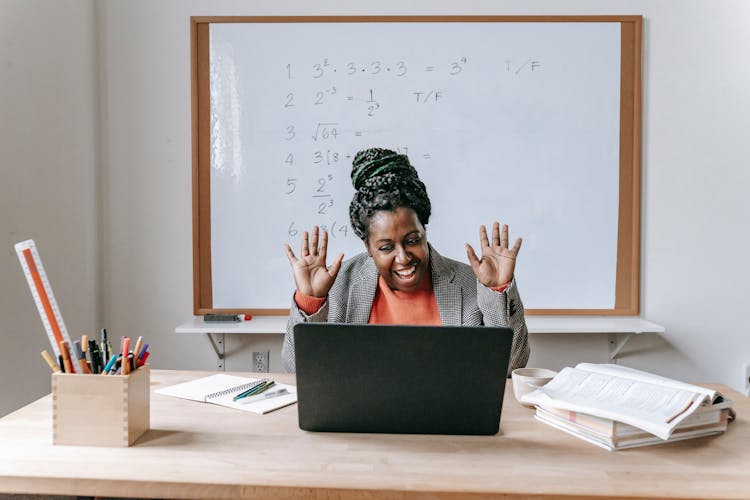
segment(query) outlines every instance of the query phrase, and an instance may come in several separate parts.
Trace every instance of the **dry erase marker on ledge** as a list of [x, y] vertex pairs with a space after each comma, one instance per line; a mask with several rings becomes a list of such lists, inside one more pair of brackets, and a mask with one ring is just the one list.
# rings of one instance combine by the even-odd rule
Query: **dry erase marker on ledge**
[[204, 322], [235, 322], [248, 321], [252, 320], [252, 316], [244, 314], [207, 314], [203, 316]]

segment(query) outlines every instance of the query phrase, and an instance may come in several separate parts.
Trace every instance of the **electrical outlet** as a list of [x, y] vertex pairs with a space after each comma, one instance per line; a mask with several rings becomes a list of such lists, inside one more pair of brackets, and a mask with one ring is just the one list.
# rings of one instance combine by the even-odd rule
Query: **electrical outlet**
[[264, 351], [253, 351], [253, 365], [252, 372], [269, 372], [269, 357], [270, 353], [269, 349]]
[[750, 397], [750, 363], [746, 363], [743, 367], [744, 377], [744, 387], [746, 396]]

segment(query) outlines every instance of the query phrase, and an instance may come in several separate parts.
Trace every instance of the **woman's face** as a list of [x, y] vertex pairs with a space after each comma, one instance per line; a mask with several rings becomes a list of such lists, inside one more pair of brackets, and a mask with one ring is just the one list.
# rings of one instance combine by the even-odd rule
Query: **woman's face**
[[408, 292], [416, 291], [429, 271], [429, 253], [425, 229], [419, 220], [415, 211], [408, 208], [400, 207], [393, 211], [383, 210], [376, 212], [370, 220], [369, 235], [365, 243], [368, 253], [372, 257], [379, 272], [391, 289]]

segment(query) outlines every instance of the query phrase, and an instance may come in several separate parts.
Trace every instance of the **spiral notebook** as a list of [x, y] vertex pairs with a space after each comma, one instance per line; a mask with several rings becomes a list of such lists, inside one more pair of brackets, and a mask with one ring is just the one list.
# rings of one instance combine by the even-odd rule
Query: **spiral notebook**
[[297, 399], [296, 387], [291, 385], [275, 383], [271, 390], [286, 389], [288, 394], [262, 399], [244, 398], [237, 401], [233, 401], [234, 396], [243, 392], [255, 385], [262, 379], [249, 378], [225, 374], [216, 374], [159, 389], [154, 392], [158, 394], [201, 402], [210, 403], [245, 411], [262, 414], [296, 403]]

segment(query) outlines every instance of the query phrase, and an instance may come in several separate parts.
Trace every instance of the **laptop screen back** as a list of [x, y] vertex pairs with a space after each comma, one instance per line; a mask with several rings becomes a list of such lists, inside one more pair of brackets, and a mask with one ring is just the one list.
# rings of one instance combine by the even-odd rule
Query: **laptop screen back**
[[299, 421], [300, 429], [315, 431], [362, 432], [428, 434], [496, 434], [498, 430], [512, 340], [512, 330], [508, 328], [329, 324], [325, 323], [301, 323], [294, 326]]

